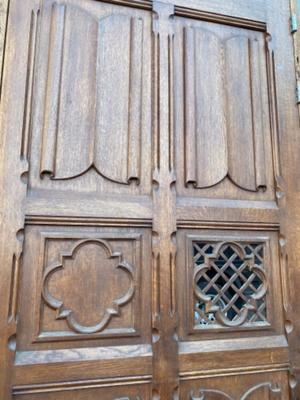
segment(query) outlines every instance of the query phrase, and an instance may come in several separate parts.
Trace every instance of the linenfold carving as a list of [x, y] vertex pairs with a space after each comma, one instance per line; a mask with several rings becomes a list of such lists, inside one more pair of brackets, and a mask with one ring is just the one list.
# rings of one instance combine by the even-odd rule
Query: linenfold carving
[[[76, 332], [86, 334], [90, 334], [100, 332], [104, 330], [114, 316], [120, 316], [121, 307], [125, 305], [133, 298], [135, 290], [134, 275], [134, 267], [124, 260], [119, 252], [113, 252], [109, 244], [105, 241], [101, 239], [90, 239], [77, 242], [71, 251], [61, 254], [59, 262], [55, 262], [46, 267], [43, 277], [43, 285], [42, 296], [47, 305], [57, 311], [56, 319], [66, 320], [70, 328]], [[126, 273], [129, 279], [129, 287], [126, 293], [113, 300], [111, 304], [107, 304], [104, 314], [99, 316], [99, 321], [96, 325], [90, 326], [85, 326], [78, 322], [73, 310], [68, 308], [64, 303], [65, 299], [59, 299], [53, 296], [49, 288], [51, 278], [56, 272], [66, 268], [64, 263], [68, 260], [74, 261], [79, 251], [87, 245], [99, 246], [103, 251], [103, 256], [96, 262], [99, 263], [99, 267], [108, 260], [112, 259], [116, 261], [115, 268], [120, 269]], [[76, 293], [72, 296], [81, 296], [83, 302], [85, 293]], [[91, 277], [86, 275], [81, 277], [84, 279], [92, 279]], [[107, 282], [109, 292], [109, 281], [108, 284]]]
[[184, 32], [184, 74], [185, 96], [185, 182], [187, 186], [192, 185], [197, 188], [207, 188], [218, 184], [227, 177], [236, 185], [244, 190], [255, 191], [266, 189], [265, 158], [262, 97], [261, 88], [261, 78], [260, 43], [256, 40], [240, 35], [222, 41], [216, 34], [204, 29], [185, 27]]
[[117, 183], [128, 184], [132, 181], [139, 183], [140, 175], [142, 81], [143, 35], [143, 22], [140, 18], [119, 14], [108, 15], [99, 20], [79, 7], [54, 3], [52, 10], [45, 109], [44, 118], [42, 152], [40, 174], [42, 178], [47, 176], [53, 179], [69, 179], [77, 177], [92, 169], [105, 178]]
[[276, 400], [282, 399], [282, 392], [278, 385], [268, 382], [266, 383], [263, 383], [255, 385], [239, 396], [238, 397], [229, 395], [223, 391], [219, 390], [209, 389], [199, 389], [198, 392], [191, 391], [190, 396], [190, 400], [249, 400], [254, 398], [258, 399], [258, 397], [252, 397], [252, 395], [259, 396], [260, 399], [265, 399]]

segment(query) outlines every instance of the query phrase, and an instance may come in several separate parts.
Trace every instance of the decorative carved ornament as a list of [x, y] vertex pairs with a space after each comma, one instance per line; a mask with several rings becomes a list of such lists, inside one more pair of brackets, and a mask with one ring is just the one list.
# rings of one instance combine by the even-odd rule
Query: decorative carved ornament
[[[78, 6], [54, 3], [52, 10], [48, 62], [47, 80], [41, 163], [40, 170], [41, 177], [47, 176], [52, 179], [72, 179], [84, 174], [91, 169], [107, 179], [122, 184], [130, 184], [133, 180], [138, 183], [140, 179], [140, 160], [142, 100], [143, 19], [120, 14], [107, 15], [99, 19]], [[87, 101], [78, 101], [81, 97]]]
[[[264, 393], [270, 400], [276, 400], [282, 399], [281, 390], [277, 385], [274, 385], [270, 382], [258, 384], [248, 389], [245, 393], [238, 397], [233, 397], [220, 390], [208, 389], [199, 389], [198, 393], [194, 393], [194, 391], [191, 391], [190, 396], [190, 400], [246, 400], [251, 399], [251, 395], [256, 394], [256, 396], [260, 394], [260, 396]], [[267, 398], [267, 397], [259, 397], [262, 398]]]
[[[243, 35], [237, 35], [224, 40], [208, 30], [191, 27], [185, 27], [184, 32], [185, 115], [185, 151], [186, 185], [192, 185], [196, 188], [207, 188], [218, 184], [227, 177], [237, 186], [245, 190], [252, 191], [267, 190], [265, 159], [264, 125], [261, 75], [264, 73], [262, 68], [261, 59], [262, 55], [261, 44], [257, 39], [251, 39]], [[207, 105], [207, 95], [211, 99]]]
[[[135, 291], [134, 276], [134, 272], [133, 267], [126, 261], [122, 259], [121, 253], [117, 252], [112, 252], [111, 248], [107, 242], [101, 239], [90, 239], [77, 242], [71, 251], [61, 254], [59, 262], [55, 262], [47, 267], [43, 276], [43, 283], [42, 296], [47, 305], [55, 310], [57, 310], [56, 319], [61, 320], [66, 320], [70, 328], [76, 332], [83, 334], [91, 334], [103, 331], [110, 321], [112, 317], [120, 315], [120, 308], [129, 302], [133, 297]], [[49, 282], [53, 274], [60, 270], [65, 268], [65, 260], [74, 260], [79, 249], [88, 244], [93, 244], [104, 249], [108, 259], [116, 259], [116, 268], [123, 270], [129, 276], [130, 285], [126, 293], [113, 301], [112, 304], [108, 304], [103, 315], [99, 315], [99, 323], [93, 326], [84, 326], [77, 321], [72, 310], [66, 307], [63, 300], [58, 299], [51, 294], [49, 290]], [[83, 279], [89, 279], [86, 275]], [[103, 260], [98, 261], [103, 262]]]
[[194, 264], [193, 285], [194, 294], [197, 300], [195, 311], [195, 322], [198, 328], [207, 328], [209, 324], [230, 327], [237, 327], [247, 323], [256, 323], [254, 322], [266, 323], [266, 304], [265, 297], [267, 290], [267, 279], [263, 263], [263, 243], [250, 243], [242, 244], [235, 242], [228, 242], [193, 242], [193, 260]]

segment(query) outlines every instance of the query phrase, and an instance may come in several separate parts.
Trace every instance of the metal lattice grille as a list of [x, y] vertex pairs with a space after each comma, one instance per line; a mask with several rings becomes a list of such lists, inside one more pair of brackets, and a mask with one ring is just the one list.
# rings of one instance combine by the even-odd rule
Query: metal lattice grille
[[264, 261], [264, 243], [206, 242], [193, 242], [194, 284], [194, 291], [196, 299], [194, 314], [195, 328], [207, 328], [225, 326], [242, 326], [267, 325], [266, 298], [267, 285]]

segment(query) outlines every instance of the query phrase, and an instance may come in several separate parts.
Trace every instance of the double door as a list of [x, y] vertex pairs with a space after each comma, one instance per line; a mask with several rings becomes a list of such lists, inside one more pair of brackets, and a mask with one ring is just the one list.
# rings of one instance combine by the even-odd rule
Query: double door
[[11, 0], [8, 17], [1, 106], [2, 146], [2, 206], [0, 338], [1, 399], [28, 400], [157, 400], [288, 399], [296, 396], [299, 336], [296, 295], [299, 284], [297, 264], [300, 253], [298, 189], [299, 134], [294, 96], [294, 69], [291, 37], [288, 30], [289, 6], [287, 0], [265, 1], [180, 0], [176, 1], [120, 0], [107, 2], [90, 0]]

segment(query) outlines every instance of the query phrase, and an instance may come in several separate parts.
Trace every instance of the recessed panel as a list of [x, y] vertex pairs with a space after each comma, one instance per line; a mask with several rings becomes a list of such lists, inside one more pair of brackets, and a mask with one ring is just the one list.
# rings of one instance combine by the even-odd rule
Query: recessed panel
[[151, 48], [150, 44], [151, 34], [150, 14], [146, 12], [98, 2], [67, 1], [62, 4], [52, 1], [44, 2], [34, 27], [40, 34], [39, 39], [31, 44], [35, 53], [32, 65], [32, 104], [28, 104], [31, 122], [26, 132], [26, 141], [29, 150], [27, 155], [30, 160], [30, 187], [35, 188], [82, 191], [105, 191], [111, 193], [139, 194], [149, 192], [150, 179], [151, 139], [149, 135], [151, 128]]
[[252, 335], [251, 331], [275, 331], [280, 332], [282, 328], [282, 312], [277, 298], [281, 298], [281, 289], [276, 232], [261, 232], [198, 230], [179, 230], [179, 245], [177, 269], [178, 273], [178, 290], [180, 321], [180, 331], [183, 339], [198, 340], [204, 336], [214, 335], [216, 331], [225, 335], [224, 337], [236, 337], [237, 333], [247, 335]]
[[174, 100], [175, 114], [176, 158], [178, 193], [182, 195], [228, 199], [274, 199], [274, 175], [273, 162], [279, 161], [275, 150], [277, 132], [270, 129], [270, 115], [269, 104], [270, 98], [268, 78], [269, 72], [267, 44], [264, 33], [201, 21], [195, 21], [177, 17], [175, 21], [174, 52]]
[[147, 255], [149, 251], [148, 231], [143, 229], [83, 228], [51, 228], [34, 226], [26, 229], [26, 243], [23, 262], [23, 273], [21, 283], [21, 304], [19, 342], [20, 348], [29, 347], [34, 343], [57, 342], [72, 340], [107, 339], [119, 338], [119, 345], [121, 340], [140, 340], [147, 335], [144, 328], [149, 327], [150, 315], [143, 311], [150, 287], [147, 283], [150, 270], [147, 266], [150, 261]]

